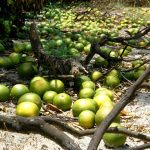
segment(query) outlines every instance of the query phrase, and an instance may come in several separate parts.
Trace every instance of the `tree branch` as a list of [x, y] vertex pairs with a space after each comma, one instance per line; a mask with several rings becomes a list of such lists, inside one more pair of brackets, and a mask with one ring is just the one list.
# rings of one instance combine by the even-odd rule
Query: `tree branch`
[[9, 117], [0, 115], [0, 120], [1, 128], [5, 123], [5, 126], [10, 126], [18, 131], [22, 130], [26, 128], [33, 129], [33, 127], [38, 129], [39, 132], [39, 130], [45, 133], [48, 137], [53, 139], [54, 140], [59, 144], [66, 149], [71, 150], [81, 150], [79, 146], [75, 143], [74, 142], [71, 138], [62, 131], [58, 129], [53, 125], [49, 124], [46, 122], [40, 117], [28, 118], [17, 116], [11, 116]]

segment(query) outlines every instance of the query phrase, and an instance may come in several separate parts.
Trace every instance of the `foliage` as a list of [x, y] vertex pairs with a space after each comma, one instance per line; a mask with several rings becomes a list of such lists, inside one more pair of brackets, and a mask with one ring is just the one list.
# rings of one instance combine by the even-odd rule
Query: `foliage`
[[1, 33], [4, 38], [4, 36], [14, 35], [18, 29], [19, 28], [23, 25], [24, 25], [25, 19], [25, 13], [29, 11], [36, 13], [39, 13], [41, 9], [42, 10], [44, 2], [44, 0], [1, 0], [0, 7], [0, 23]]

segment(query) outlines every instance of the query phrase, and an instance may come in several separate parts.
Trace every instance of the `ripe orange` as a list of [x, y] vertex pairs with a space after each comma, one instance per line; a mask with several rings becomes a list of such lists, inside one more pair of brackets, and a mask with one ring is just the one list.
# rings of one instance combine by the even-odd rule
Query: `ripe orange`
[[44, 102], [53, 104], [53, 101], [54, 97], [58, 94], [54, 91], [46, 91], [43, 96], [43, 100]]
[[54, 91], [58, 93], [64, 92], [64, 87], [65, 89], [64, 84], [61, 80], [55, 79], [54, 79], [49, 82], [50, 88], [50, 90]]
[[[126, 141], [127, 136], [123, 134], [117, 133], [105, 133], [103, 137], [103, 140], [105, 144], [109, 147], [113, 148], [117, 148], [123, 146], [124, 146], [124, 145]], [[114, 123], [114, 122], [109, 126], [111, 127], [124, 128], [124, 127], [117, 123]]]
[[39, 108], [39, 111], [42, 105], [42, 102], [40, 96], [38, 94], [34, 93], [26, 93], [20, 97], [17, 104], [19, 104], [23, 102], [32, 102], [36, 104]]
[[2, 84], [0, 84], [0, 102], [7, 101], [10, 95], [10, 91], [8, 87]]
[[84, 127], [82, 128], [88, 128], [86, 129], [93, 128], [94, 127], [95, 121], [95, 113], [93, 111], [87, 110], [83, 110], [85, 111], [82, 111], [79, 115], [78, 121], [80, 126]]
[[35, 103], [31, 102], [24, 102], [20, 103], [18, 106], [17, 104], [16, 111], [16, 115], [26, 117], [32, 117], [40, 115], [39, 114], [39, 109], [37, 105]]
[[23, 84], [17, 84], [13, 86], [11, 90], [11, 93], [10, 94], [13, 98], [18, 99], [23, 95], [26, 93], [29, 93], [29, 90], [27, 86]]
[[80, 90], [79, 94], [79, 98], [92, 98], [94, 96], [95, 92], [92, 88], [84, 88]]
[[63, 109], [61, 110], [65, 111], [71, 108], [72, 102], [71, 97], [66, 93], [60, 93], [56, 95], [53, 100], [53, 104], [60, 109]]
[[[96, 124], [99, 125], [106, 117], [111, 111], [113, 108], [113, 106], [109, 105], [111, 106], [106, 106], [100, 107], [98, 111], [96, 112], [95, 119]], [[118, 115], [114, 120], [114, 122], [120, 122], [120, 116]]]
[[88, 98], [83, 98], [85, 99], [79, 99], [74, 102], [72, 106], [72, 112], [74, 117], [78, 117], [81, 112], [85, 110], [90, 110], [94, 112], [94, 114], [97, 110], [97, 107], [96, 102], [95, 104], [93, 100]]
[[49, 82], [45, 80], [41, 79], [42, 80], [35, 80], [35, 81], [30, 83], [30, 88], [31, 92], [33, 92], [37, 94], [42, 97], [43, 95], [46, 91], [50, 90]]

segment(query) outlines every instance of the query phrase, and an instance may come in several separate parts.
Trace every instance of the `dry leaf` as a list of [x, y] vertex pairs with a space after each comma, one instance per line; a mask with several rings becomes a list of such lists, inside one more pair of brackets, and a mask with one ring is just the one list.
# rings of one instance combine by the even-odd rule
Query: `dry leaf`
[[55, 106], [51, 104], [48, 104], [46, 107], [47, 111], [48, 110], [54, 111], [58, 113], [63, 113], [63, 111]]

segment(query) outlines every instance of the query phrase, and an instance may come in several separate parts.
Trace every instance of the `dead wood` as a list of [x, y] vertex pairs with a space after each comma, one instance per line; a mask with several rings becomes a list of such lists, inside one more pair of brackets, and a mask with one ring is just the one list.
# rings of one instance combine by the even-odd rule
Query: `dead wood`
[[72, 75], [76, 75], [80, 73], [80, 71], [87, 73], [87, 71], [77, 59], [69, 58], [58, 57], [46, 54], [43, 47], [37, 32], [36, 29], [36, 25], [34, 21], [31, 25], [30, 29], [30, 33], [29, 34], [30, 40], [34, 54], [38, 61], [38, 66], [42, 65], [43, 64], [49, 67], [49, 71], [54, 75], [55, 75], [55, 77], [60, 74], [61, 75], [67, 75], [71, 74]]
[[145, 80], [149, 77], [150, 73], [150, 64], [148, 67], [141, 77], [131, 86], [129, 88], [120, 100], [115, 106], [113, 109], [108, 115], [105, 119], [97, 128], [93, 136], [93, 137], [90, 142], [88, 148], [88, 150], [96, 150], [103, 136], [103, 135], [111, 123], [114, 119], [121, 111], [124, 107], [134, 99], [135, 91], [136, 93], [137, 89], [139, 89], [144, 80]]
[[33, 127], [37, 129], [36, 131], [41, 131], [50, 138], [54, 140], [59, 144], [65, 149], [70, 150], [81, 150], [79, 146], [67, 135], [62, 131], [58, 129], [53, 125], [50, 124], [46, 122], [40, 117], [28, 118], [17, 116], [6, 116], [0, 115], [0, 121], [1, 127], [4, 126], [6, 127], [11, 126], [9, 127], [16, 129], [14, 130], [20, 131], [25, 129], [28, 128], [32, 130], [33, 130]]
[[[71, 141], [72, 143], [72, 139], [71, 139], [63, 133], [63, 131], [70, 132], [68, 133], [73, 134], [76, 136], [84, 136], [91, 135], [97, 130], [95, 129], [87, 129], [85, 130], [77, 129], [70, 124], [69, 124], [71, 120], [72, 123], [77, 119], [68, 117], [68, 118], [60, 116], [53, 115], [49, 116], [41, 116], [32, 118], [28, 118], [16, 116], [6, 116], [0, 115], [0, 120], [1, 128], [4, 127], [8, 129], [8, 127], [10, 127], [18, 131], [24, 130], [28, 128], [29, 129], [32, 131], [35, 127], [36, 130], [37, 128], [50, 138], [54, 139], [57, 142], [62, 146], [66, 148], [66, 143]], [[112, 128], [108, 128], [106, 132], [111, 133], [121, 133], [126, 135], [132, 137], [142, 140], [146, 142], [150, 142], [150, 137], [139, 132], [131, 131], [127, 129], [123, 128], [111, 127]], [[74, 143], [71, 144], [75, 144], [74, 147], [77, 145]], [[62, 139], [63, 136], [63, 141]]]

